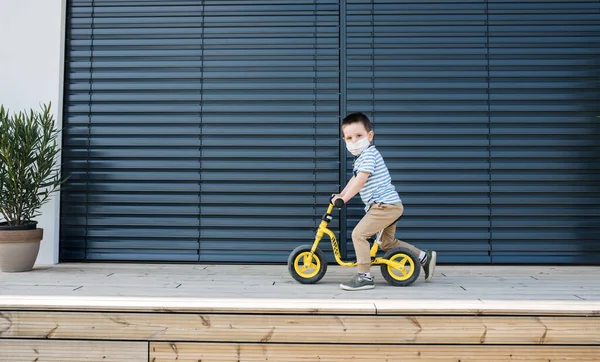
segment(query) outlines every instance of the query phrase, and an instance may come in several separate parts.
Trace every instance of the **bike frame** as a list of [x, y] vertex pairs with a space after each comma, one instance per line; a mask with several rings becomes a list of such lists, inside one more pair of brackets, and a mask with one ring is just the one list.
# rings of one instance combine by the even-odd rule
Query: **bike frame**
[[[334, 205], [330, 203], [326, 213], [323, 215], [322, 220], [318, 228], [315, 239], [312, 246], [310, 256], [304, 259], [304, 266], [308, 268], [310, 263], [319, 243], [325, 234], [329, 236], [336, 261], [340, 266], [347, 267], [352, 267], [357, 266], [357, 262], [346, 262], [342, 260], [338, 242], [333, 232], [328, 227], [329, 222], [331, 222], [333, 218], [331, 212], [333, 211]], [[377, 237], [370, 250], [371, 265], [378, 265], [385, 264], [393, 268], [400, 269], [405, 267], [406, 259], [401, 262], [392, 261], [381, 257], [376, 257], [381, 241], [381, 237], [383, 230], [378, 232]]]

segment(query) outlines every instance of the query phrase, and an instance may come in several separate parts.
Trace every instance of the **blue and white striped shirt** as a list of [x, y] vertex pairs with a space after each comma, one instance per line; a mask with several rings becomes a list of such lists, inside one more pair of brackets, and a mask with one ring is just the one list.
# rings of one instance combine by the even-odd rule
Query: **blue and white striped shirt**
[[368, 211], [371, 203], [376, 203], [397, 204], [402, 202], [399, 195], [391, 182], [391, 177], [388, 169], [381, 155], [374, 145], [371, 145], [360, 154], [355, 160], [353, 166], [353, 173], [355, 177], [361, 171], [370, 173], [365, 184], [361, 189], [359, 193], [362, 200], [365, 205], [365, 211]]

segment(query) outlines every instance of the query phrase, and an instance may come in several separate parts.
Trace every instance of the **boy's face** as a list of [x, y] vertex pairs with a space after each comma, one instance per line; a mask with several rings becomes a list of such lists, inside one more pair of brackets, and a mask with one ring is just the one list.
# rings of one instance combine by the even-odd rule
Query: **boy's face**
[[357, 122], [344, 126], [342, 129], [344, 141], [348, 143], [354, 143], [360, 140], [365, 137], [368, 137], [369, 143], [373, 143], [372, 142], [374, 135], [374, 131], [367, 132], [364, 126], [361, 122]]

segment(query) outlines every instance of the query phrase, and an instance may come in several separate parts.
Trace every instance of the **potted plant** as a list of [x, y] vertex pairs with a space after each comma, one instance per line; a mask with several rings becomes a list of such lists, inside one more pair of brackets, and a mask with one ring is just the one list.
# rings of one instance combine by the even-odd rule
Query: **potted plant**
[[43, 229], [37, 227], [37, 222], [34, 218], [40, 215], [39, 210], [49, 199], [52, 193], [57, 191], [64, 180], [61, 180], [57, 157], [60, 148], [57, 142], [59, 133], [50, 110], [51, 104], [43, 105], [41, 111], [18, 112], [12, 115], [0, 104], [0, 272], [18, 272], [31, 270], [36, 260], [43, 235]]

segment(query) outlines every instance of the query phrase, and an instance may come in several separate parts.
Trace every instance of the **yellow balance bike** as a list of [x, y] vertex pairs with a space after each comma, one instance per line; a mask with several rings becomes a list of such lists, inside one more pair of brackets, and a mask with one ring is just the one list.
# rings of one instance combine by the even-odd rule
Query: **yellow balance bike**
[[[327, 212], [323, 216], [312, 245], [307, 244], [299, 246], [292, 251], [288, 258], [288, 269], [292, 277], [301, 284], [314, 284], [321, 280], [327, 271], [327, 262], [324, 252], [318, 248], [318, 244], [326, 233], [330, 238], [336, 262], [343, 267], [355, 267], [357, 262], [344, 262], [341, 258], [339, 246], [334, 233], [327, 227], [333, 218], [331, 214], [334, 207], [339, 209], [344, 206], [344, 201], [336, 198], [335, 205], [330, 202]], [[409, 286], [417, 280], [420, 274], [420, 264], [417, 257], [409, 250], [405, 248], [395, 248], [386, 252], [383, 257], [376, 257], [381, 240], [383, 229], [378, 234], [370, 250], [371, 260], [371, 265], [380, 265], [382, 275], [388, 283], [394, 286]]]

